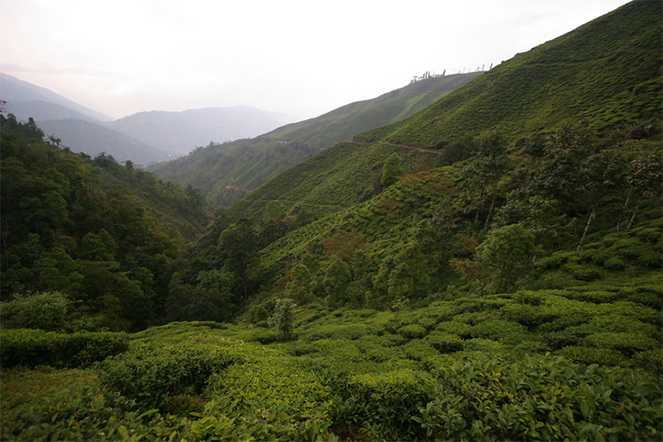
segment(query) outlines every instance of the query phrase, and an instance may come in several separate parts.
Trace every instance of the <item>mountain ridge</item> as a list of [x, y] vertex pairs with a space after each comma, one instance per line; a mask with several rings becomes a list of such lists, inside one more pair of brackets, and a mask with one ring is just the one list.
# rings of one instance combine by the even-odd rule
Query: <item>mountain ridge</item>
[[257, 187], [274, 174], [296, 164], [342, 140], [350, 141], [355, 134], [381, 124], [385, 124], [412, 113], [453, 90], [479, 76], [483, 72], [475, 72], [427, 79], [381, 95], [375, 98], [351, 103], [315, 118], [283, 126], [254, 139], [200, 147], [186, 157], [173, 161], [154, 166], [150, 169], [164, 179], [200, 188], [209, 200], [220, 206], [228, 206], [236, 202], [249, 191]]
[[[109, 121], [114, 120], [100, 112], [90, 109], [60, 95], [50, 90], [33, 84], [4, 73], [0, 73], [0, 99], [7, 101], [8, 112], [13, 113], [12, 107], [15, 102], [43, 102], [55, 104], [63, 107], [71, 109], [83, 115], [87, 118], [97, 121]], [[20, 120], [27, 120], [29, 116], [39, 120], [36, 115], [26, 115], [26, 113], [34, 112], [37, 107], [33, 106], [27, 109], [21, 109], [22, 115], [15, 114]]]
[[[494, 129], [499, 124], [508, 137], [526, 136], [538, 130], [543, 126], [550, 130], [566, 119], [587, 118], [592, 120], [592, 127], [602, 132], [618, 125], [629, 125], [639, 118], [657, 118], [661, 113], [661, 66], [663, 62], [663, 52], [657, 20], [660, 14], [660, 2], [635, 1], [557, 38], [542, 44], [497, 66], [481, 78], [418, 114], [392, 124], [361, 134], [356, 140], [365, 142], [387, 140], [400, 144], [414, 144], [433, 147], [448, 139], [466, 134], [477, 135], [482, 131]], [[610, 18], [623, 11], [628, 11], [622, 23], [616, 23]]]

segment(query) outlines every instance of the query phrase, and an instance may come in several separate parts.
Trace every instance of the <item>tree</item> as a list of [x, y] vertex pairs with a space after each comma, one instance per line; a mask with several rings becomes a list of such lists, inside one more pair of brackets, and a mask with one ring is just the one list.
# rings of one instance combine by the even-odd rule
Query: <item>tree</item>
[[381, 184], [383, 188], [389, 187], [397, 181], [398, 176], [403, 174], [403, 170], [401, 166], [401, 157], [396, 153], [392, 153], [386, 160], [384, 164], [382, 169]]
[[276, 333], [278, 341], [287, 341], [295, 338], [293, 322], [294, 320], [294, 309], [296, 305], [293, 300], [286, 298], [276, 299], [274, 311], [269, 320], [269, 325], [276, 328]]
[[352, 279], [350, 267], [347, 263], [338, 257], [337, 257], [326, 269], [322, 283], [331, 305], [337, 306], [345, 304], [349, 300], [348, 287]]
[[237, 275], [242, 282], [241, 292], [245, 300], [248, 296], [248, 290], [249, 268], [258, 254], [259, 237], [250, 221], [246, 219], [243, 219], [233, 224], [221, 233], [218, 244], [219, 249], [219, 253], [226, 267]]
[[623, 179], [628, 166], [626, 159], [620, 151], [615, 149], [607, 149], [589, 156], [583, 163], [583, 192], [581, 195], [581, 199], [588, 208], [589, 213], [588, 220], [577, 250], [581, 249], [592, 222], [595, 217], [596, 210], [603, 196], [612, 189], [618, 186]]
[[661, 180], [662, 172], [660, 151], [646, 154], [642, 153], [637, 157], [631, 161], [629, 171], [627, 174], [627, 181], [630, 186], [629, 192], [623, 209], [618, 220], [617, 229], [619, 231], [622, 217], [628, 205], [631, 196], [634, 191], [640, 195], [627, 228], [629, 231], [634, 222], [638, 210], [643, 198], [653, 197], [661, 192]]
[[503, 291], [508, 292], [514, 290], [518, 279], [524, 277], [524, 272], [534, 253], [535, 241], [534, 235], [519, 224], [514, 224], [490, 231], [485, 239], [476, 250], [475, 257], [477, 262], [490, 270], [491, 284], [493, 291]]
[[507, 142], [501, 132], [493, 132], [483, 137], [479, 142], [479, 148], [478, 155], [470, 165], [463, 170], [463, 178], [472, 178], [471, 188], [479, 193], [479, 200], [474, 222], [475, 227], [483, 209], [485, 194], [492, 189], [493, 196], [491, 206], [485, 222], [484, 229], [488, 226], [492, 213], [498, 192], [498, 188], [497, 184], [502, 176], [511, 165], [510, 159], [507, 154]]
[[307, 266], [303, 264], [298, 264], [291, 270], [291, 281], [286, 284], [285, 291], [286, 295], [291, 298], [302, 304], [308, 302], [310, 297], [310, 292], [309, 288], [311, 279], [311, 273]]

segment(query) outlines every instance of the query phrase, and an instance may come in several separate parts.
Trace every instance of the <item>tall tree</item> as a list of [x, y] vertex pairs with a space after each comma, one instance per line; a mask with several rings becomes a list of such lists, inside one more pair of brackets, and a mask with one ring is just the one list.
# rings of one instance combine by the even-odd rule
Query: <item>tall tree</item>
[[479, 199], [475, 215], [474, 226], [476, 227], [483, 208], [486, 193], [492, 192], [492, 199], [490, 208], [486, 219], [484, 228], [487, 228], [493, 211], [496, 198], [498, 194], [498, 182], [502, 176], [510, 166], [511, 162], [507, 154], [507, 143], [505, 138], [501, 132], [497, 131], [489, 134], [481, 138], [479, 142], [479, 149], [478, 154], [471, 164], [463, 170], [463, 177], [471, 180], [471, 188], [479, 193]]
[[218, 246], [219, 253], [226, 267], [237, 275], [241, 282], [241, 294], [246, 299], [248, 295], [249, 268], [257, 256], [259, 244], [259, 236], [250, 220], [243, 219], [233, 224], [222, 232], [219, 239]]
[[401, 166], [401, 158], [397, 153], [393, 153], [386, 159], [382, 169], [381, 184], [383, 188], [388, 187], [397, 182], [398, 176], [403, 175], [403, 170]]
[[476, 250], [475, 258], [477, 262], [490, 270], [491, 279], [490, 286], [493, 291], [503, 291], [508, 292], [514, 289], [518, 279], [524, 277], [524, 273], [534, 253], [535, 239], [534, 235], [522, 226], [515, 224], [490, 231], [485, 239]]

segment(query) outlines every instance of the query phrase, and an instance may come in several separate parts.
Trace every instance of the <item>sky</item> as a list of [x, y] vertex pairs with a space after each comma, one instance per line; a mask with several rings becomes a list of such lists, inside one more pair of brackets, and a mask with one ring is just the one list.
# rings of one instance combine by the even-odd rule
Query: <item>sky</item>
[[273, 112], [283, 112], [302, 120], [314, 117], [352, 102], [370, 99], [407, 85], [412, 77], [426, 71], [451, 74], [499, 64], [519, 53], [562, 35], [629, 2], [625, 0], [415, 0], [411, 1], [347, 0], [0, 0], [0, 71], [45, 88], [115, 119], [149, 110], [179, 111], [189, 109], [246, 105]]

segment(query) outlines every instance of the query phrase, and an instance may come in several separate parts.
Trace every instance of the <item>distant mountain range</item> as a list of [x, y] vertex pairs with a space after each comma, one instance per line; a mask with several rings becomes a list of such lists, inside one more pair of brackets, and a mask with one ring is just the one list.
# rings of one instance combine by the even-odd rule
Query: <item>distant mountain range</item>
[[278, 173], [342, 141], [349, 141], [357, 134], [398, 121], [426, 107], [483, 74], [482, 72], [470, 73], [428, 78], [371, 99], [348, 104], [318, 117], [280, 127], [262, 136], [249, 140], [239, 140], [231, 143], [213, 144], [192, 152], [185, 157], [155, 165], [150, 169], [163, 179], [199, 188], [208, 199], [217, 205], [228, 207]]
[[108, 127], [135, 138], [145, 143], [177, 156], [185, 155], [195, 148], [201, 146], [205, 146], [212, 142], [222, 142], [257, 136], [281, 126], [296, 121], [294, 117], [281, 113], [263, 111], [249, 106], [234, 106], [236, 107], [195, 109], [178, 112], [153, 111], [149, 112], [140, 112], [109, 123]]
[[19, 121], [27, 121], [31, 116], [46, 133], [60, 139], [62, 144], [75, 152], [84, 152], [94, 157], [103, 152], [119, 161], [129, 160], [144, 166], [184, 155], [199, 146], [207, 145], [211, 142], [219, 142], [254, 137], [297, 120], [293, 117], [282, 113], [269, 112], [246, 106], [186, 110], [182, 112], [168, 112], [162, 111], [142, 112], [117, 120], [80, 105], [51, 91], [0, 72], [0, 99], [6, 101], [5, 110], [16, 116]]

